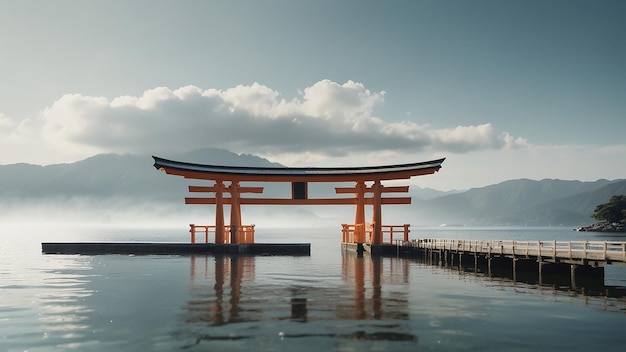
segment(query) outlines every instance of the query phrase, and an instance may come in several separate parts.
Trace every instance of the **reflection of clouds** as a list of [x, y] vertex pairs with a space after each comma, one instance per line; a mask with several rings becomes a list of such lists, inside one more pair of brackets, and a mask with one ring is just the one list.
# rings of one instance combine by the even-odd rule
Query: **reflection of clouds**
[[44, 333], [45, 338], [55, 340], [59, 346], [76, 347], [85, 342], [85, 333], [89, 326], [89, 313], [95, 311], [84, 303], [86, 298], [93, 295], [94, 291], [87, 288], [90, 281], [88, 276], [79, 272], [92, 269], [89, 257], [68, 256], [51, 261], [62, 268], [50, 268], [44, 272], [44, 277], [37, 299], [39, 306], [39, 318], [40, 326]]
[[28, 223], [2, 223], [0, 227], [0, 322], [2, 333], [2, 341], [0, 350], [36, 350], [43, 347], [57, 346], [62, 349], [65, 344], [81, 344], [88, 340], [88, 315], [92, 310], [84, 300], [94, 293], [88, 287], [90, 280], [87, 273], [91, 268], [91, 258], [80, 256], [46, 256], [37, 251], [43, 239], [60, 238], [73, 234], [75, 229], [59, 225]]
[[[457, 320], [472, 320], [486, 318], [491, 297], [485, 297], [480, 288], [473, 285], [455, 272], [444, 270], [438, 267], [419, 263], [411, 262], [411, 280], [409, 284], [409, 300], [411, 304], [409, 308], [411, 314], [425, 320], [428, 325], [441, 331], [447, 329], [446, 322]], [[441, 286], [447, 288], [442, 292]]]

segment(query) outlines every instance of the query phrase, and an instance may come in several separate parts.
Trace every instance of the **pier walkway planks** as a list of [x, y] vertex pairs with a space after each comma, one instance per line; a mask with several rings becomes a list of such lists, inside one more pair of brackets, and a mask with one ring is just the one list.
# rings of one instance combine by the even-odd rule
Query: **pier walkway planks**
[[564, 263], [571, 264], [600, 266], [607, 265], [626, 265], [626, 242], [600, 241], [555, 241], [527, 240], [466, 240], [444, 239], [422, 239], [404, 243], [403, 247], [410, 249], [444, 251], [454, 253], [476, 255], [483, 255], [487, 257], [506, 257], [516, 259], [536, 259], [541, 262]]

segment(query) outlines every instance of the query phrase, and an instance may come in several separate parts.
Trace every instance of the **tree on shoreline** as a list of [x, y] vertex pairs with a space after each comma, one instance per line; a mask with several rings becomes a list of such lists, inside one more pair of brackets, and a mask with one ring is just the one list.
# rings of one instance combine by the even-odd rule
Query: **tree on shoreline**
[[606, 221], [612, 223], [626, 222], [626, 195], [613, 195], [608, 203], [597, 205], [592, 217], [597, 220], [602, 221]]

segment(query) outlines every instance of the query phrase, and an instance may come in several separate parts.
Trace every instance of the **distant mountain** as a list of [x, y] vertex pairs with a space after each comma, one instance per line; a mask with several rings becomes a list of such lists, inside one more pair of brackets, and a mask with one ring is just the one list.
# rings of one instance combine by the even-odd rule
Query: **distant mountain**
[[[114, 221], [133, 222], [184, 218], [186, 222], [211, 217], [212, 209], [200, 206], [185, 206], [183, 198], [188, 195], [187, 185], [207, 185], [207, 183], [167, 175], [153, 168], [154, 161], [151, 156], [101, 154], [77, 162], [44, 166], [25, 164], [0, 165], [0, 221], [60, 221], [83, 222]], [[222, 149], [206, 148], [181, 154], [159, 155], [161, 157], [190, 162], [235, 166], [244, 166], [271, 167], [280, 165], [259, 157], [245, 154], [240, 155]], [[286, 211], [293, 219], [302, 219], [304, 214], [308, 214], [308, 218], [315, 218], [315, 215], [302, 209], [290, 209]], [[267, 215], [261, 218], [266, 220], [272, 216]]]
[[202, 149], [198, 149], [184, 153], [170, 156], [164, 155], [156, 155], [168, 159], [193, 163], [232, 166], [265, 167], [280, 167], [284, 166], [278, 163], [271, 162], [266, 159], [254, 155], [246, 154], [239, 154], [233, 153], [227, 150], [215, 148], [204, 148]]
[[447, 195], [455, 194], [465, 192], [463, 191], [456, 190], [448, 191], [443, 191], [437, 190], [430, 188], [423, 188], [415, 185], [411, 185], [409, 192], [412, 197], [423, 200], [429, 200], [441, 197]]
[[498, 184], [469, 190], [461, 193], [440, 197], [420, 204], [421, 211], [425, 213], [427, 217], [441, 223], [446, 223], [480, 225], [514, 225], [539, 226], [579, 225], [592, 222], [590, 216], [597, 205], [608, 201], [613, 194], [626, 194], [626, 180], [609, 181], [604, 179], [593, 182], [570, 181], [546, 179], [539, 181], [524, 179], [506, 181]]
[[[167, 175], [154, 169], [152, 156], [102, 154], [73, 163], [44, 166], [25, 164], [0, 165], [0, 219], [6, 213], [25, 205], [27, 210], [45, 203], [62, 212], [69, 203], [74, 207], [93, 208], [101, 212], [108, 212], [112, 208], [121, 213], [125, 207], [145, 207], [147, 212], [154, 213], [156, 207], [171, 205], [177, 209], [207, 209], [202, 207], [181, 207], [189, 185], [207, 183]], [[600, 180], [593, 182], [570, 181], [546, 179], [538, 181], [525, 179], [518, 179], [484, 187], [461, 191], [444, 192], [412, 185], [409, 192], [413, 199], [411, 206], [391, 206], [385, 212], [385, 221], [395, 223], [400, 221], [423, 225], [455, 224], [472, 225], [494, 225], [579, 226], [593, 222], [590, 216], [597, 205], [608, 201], [612, 195], [626, 194], [626, 180]], [[281, 165], [253, 155], [237, 154], [222, 149], [206, 148], [181, 154], [157, 155], [165, 158], [196, 163], [237, 166], [274, 167]], [[281, 197], [290, 197], [290, 187], [281, 183], [273, 184], [263, 184], [266, 196]], [[270, 207], [259, 211], [268, 214], [282, 214], [286, 211], [302, 217], [304, 213], [315, 216], [306, 210], [281, 207]], [[333, 186], [312, 184], [308, 192], [314, 197], [327, 197], [333, 194]], [[328, 217], [351, 217], [353, 210], [341, 207], [317, 211]]]
[[597, 205], [607, 203], [613, 195], [626, 194], [626, 180], [619, 180], [607, 184], [597, 189], [549, 201], [530, 208], [519, 211], [516, 215], [508, 217], [508, 222], [522, 223], [531, 219], [538, 223], [555, 225], [566, 224], [585, 225], [595, 221], [591, 217]]
[[[138, 197], [140, 199], [163, 199], [180, 201], [190, 181], [177, 177], [168, 176], [152, 167], [153, 161], [151, 156], [101, 154], [73, 163], [44, 166], [25, 164], [0, 165], [0, 199], [15, 198], [26, 199], [88, 197], [104, 198], [118, 196]], [[212, 163], [218, 165], [268, 167], [281, 166], [265, 159], [247, 154], [240, 155], [221, 149], [207, 148], [176, 155], [164, 156], [177, 160], [198, 163]]]

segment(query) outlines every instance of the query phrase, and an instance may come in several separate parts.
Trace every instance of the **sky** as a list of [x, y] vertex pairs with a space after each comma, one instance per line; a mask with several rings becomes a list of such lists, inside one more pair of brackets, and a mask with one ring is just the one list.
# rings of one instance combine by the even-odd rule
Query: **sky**
[[224, 148], [233, 152], [258, 155], [287, 166], [363, 166], [418, 162], [446, 157], [439, 173], [412, 179], [412, 184], [441, 190], [468, 189], [520, 178], [540, 179], [551, 178], [588, 181], [626, 178], [626, 1], [535, 0], [295, 1], [168, 1], [150, 0], [68, 1], [0, 0], [0, 165], [24, 162], [43, 165], [74, 162], [99, 153], [165, 155], [208, 147]]

